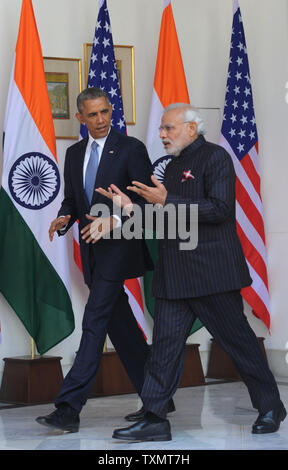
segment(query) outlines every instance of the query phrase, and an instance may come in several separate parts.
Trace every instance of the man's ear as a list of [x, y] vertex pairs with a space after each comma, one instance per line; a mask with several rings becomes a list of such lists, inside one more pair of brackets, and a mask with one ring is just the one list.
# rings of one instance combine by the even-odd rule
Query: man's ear
[[191, 137], [195, 137], [197, 134], [197, 126], [196, 122], [193, 121], [188, 123], [189, 134]]
[[80, 123], [83, 124], [84, 124], [83, 117], [81, 113], [77, 112], [75, 115], [75, 116]]

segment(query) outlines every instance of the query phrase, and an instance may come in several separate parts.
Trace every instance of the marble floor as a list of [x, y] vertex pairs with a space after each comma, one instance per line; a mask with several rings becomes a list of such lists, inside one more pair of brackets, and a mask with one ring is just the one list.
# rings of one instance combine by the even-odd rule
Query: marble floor
[[[264, 435], [252, 435], [251, 426], [257, 416], [257, 412], [252, 409], [247, 391], [242, 382], [234, 382], [222, 383], [213, 381], [204, 386], [178, 389], [175, 398], [177, 411], [169, 415], [172, 431], [172, 441], [164, 442], [140, 442], [134, 443], [116, 440], [111, 437], [114, 428], [125, 427], [128, 423], [122, 418], [126, 414], [139, 408], [139, 400], [135, 394], [89, 399], [81, 414], [81, 425], [78, 433], [65, 433], [40, 426], [35, 420], [37, 416], [50, 413], [53, 409], [52, 404], [13, 407], [0, 403], [0, 450], [99, 450], [103, 451], [160, 450], [166, 451], [177, 450], [288, 450], [288, 417], [282, 424], [277, 433]], [[288, 381], [283, 379], [277, 379], [283, 403], [288, 407]]]

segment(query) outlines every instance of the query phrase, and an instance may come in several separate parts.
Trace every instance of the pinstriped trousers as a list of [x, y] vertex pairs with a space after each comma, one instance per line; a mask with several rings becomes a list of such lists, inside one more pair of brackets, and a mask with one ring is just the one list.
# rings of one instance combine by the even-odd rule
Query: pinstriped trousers
[[172, 398], [177, 388], [182, 375], [185, 356], [185, 344], [195, 318], [198, 317], [209, 332], [230, 356], [248, 389], [253, 406], [261, 413], [265, 413], [279, 404], [280, 398], [278, 388], [273, 375], [268, 366], [255, 334], [251, 328], [243, 311], [243, 303], [240, 291], [235, 291], [196, 298], [173, 300], [156, 298], [152, 348], [147, 365], [145, 380], [141, 394], [145, 409], [157, 415], [162, 418], [166, 417], [168, 401]]

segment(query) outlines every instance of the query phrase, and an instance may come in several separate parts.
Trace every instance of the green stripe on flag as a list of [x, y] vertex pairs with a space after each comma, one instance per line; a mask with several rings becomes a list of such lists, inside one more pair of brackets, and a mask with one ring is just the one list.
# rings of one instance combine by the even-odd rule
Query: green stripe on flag
[[[37, 242], [33, 234], [13, 204], [5, 190], [1, 187], [0, 194], [0, 257], [1, 261], [0, 280], [0, 290], [17, 315], [24, 325], [30, 335], [34, 340], [39, 353], [43, 354], [71, 334], [74, 329], [74, 317], [70, 297], [64, 284]], [[14, 333], [11, 332], [11, 339]]]

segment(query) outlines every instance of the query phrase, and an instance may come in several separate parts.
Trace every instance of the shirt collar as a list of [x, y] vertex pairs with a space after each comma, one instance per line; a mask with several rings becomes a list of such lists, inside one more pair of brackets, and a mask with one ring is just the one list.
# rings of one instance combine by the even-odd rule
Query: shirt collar
[[101, 150], [103, 150], [106, 140], [110, 132], [111, 128], [110, 128], [106, 136], [102, 138], [96, 139], [93, 138], [90, 133], [88, 134], [89, 136], [87, 147], [89, 147], [90, 148], [93, 142], [96, 141], [97, 143], [101, 148]]

